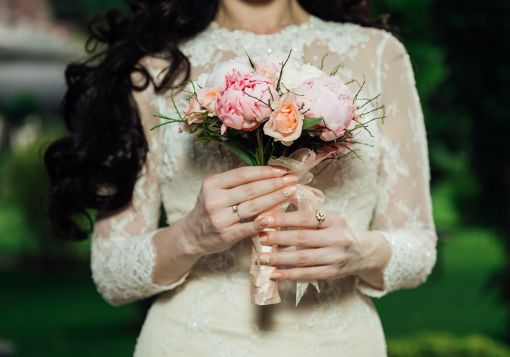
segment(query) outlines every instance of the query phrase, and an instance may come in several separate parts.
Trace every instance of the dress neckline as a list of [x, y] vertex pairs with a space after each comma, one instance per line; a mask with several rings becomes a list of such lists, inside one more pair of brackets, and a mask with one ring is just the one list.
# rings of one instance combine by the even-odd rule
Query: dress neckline
[[308, 18], [304, 21], [300, 23], [289, 24], [278, 31], [271, 33], [265, 34], [261, 34], [253, 32], [248, 30], [242, 29], [229, 29], [229, 28], [220, 26], [215, 20], [211, 21], [206, 29], [206, 32], [212, 32], [224, 35], [243, 35], [255, 37], [266, 38], [270, 38], [278, 36], [291, 32], [297, 31], [304, 30], [312, 26], [319, 21], [319, 18], [311, 14], [309, 14]]

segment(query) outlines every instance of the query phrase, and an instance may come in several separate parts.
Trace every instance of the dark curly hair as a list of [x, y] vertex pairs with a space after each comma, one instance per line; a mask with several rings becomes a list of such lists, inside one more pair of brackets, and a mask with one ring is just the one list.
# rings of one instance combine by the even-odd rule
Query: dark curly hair
[[[48, 215], [57, 236], [70, 240], [85, 240], [89, 232], [75, 218], [82, 214], [92, 225], [92, 219], [88, 211], [107, 212], [118, 210], [128, 204], [132, 196], [134, 185], [146, 157], [148, 147], [141, 124], [139, 112], [132, 95], [132, 90], [141, 91], [152, 85], [159, 92], [182, 86], [190, 76], [190, 61], [178, 48], [180, 42], [192, 37], [205, 29], [214, 18], [218, 7], [219, 0], [126, 0], [131, 11], [127, 15], [118, 10], [113, 9], [91, 20], [89, 24], [89, 38], [86, 44], [86, 50], [89, 56], [85, 61], [68, 64], [65, 73], [67, 91], [62, 103], [62, 114], [70, 134], [51, 143], [45, 151], [44, 160], [50, 179], [50, 187], [48, 195]], [[310, 13], [325, 20], [357, 23], [364, 26], [387, 27], [383, 17], [369, 22], [369, 2], [362, 0], [298, 0], [302, 7]], [[170, 64], [163, 79], [157, 84], [140, 62], [141, 57], [163, 53]], [[135, 71], [143, 76], [142, 85], [132, 83], [131, 76]], [[183, 72], [184, 79], [176, 83], [177, 79]]]

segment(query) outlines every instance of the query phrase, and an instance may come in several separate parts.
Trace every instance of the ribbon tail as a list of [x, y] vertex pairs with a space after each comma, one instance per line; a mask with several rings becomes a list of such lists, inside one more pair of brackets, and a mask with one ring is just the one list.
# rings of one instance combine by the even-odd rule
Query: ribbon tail
[[314, 286], [317, 292], [320, 293], [319, 285], [318, 284], [317, 280], [315, 280], [311, 282], [312, 286]]
[[319, 286], [317, 280], [312, 280], [314, 281], [297, 281], [296, 286], [296, 304], [295, 306], [297, 307], [301, 299], [304, 295], [306, 291], [306, 290], [310, 284], [315, 287], [315, 288], [319, 294], [320, 292]]

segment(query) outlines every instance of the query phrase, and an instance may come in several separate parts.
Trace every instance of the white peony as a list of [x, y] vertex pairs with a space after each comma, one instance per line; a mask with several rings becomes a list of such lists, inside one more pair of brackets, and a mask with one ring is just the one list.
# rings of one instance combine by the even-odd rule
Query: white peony
[[284, 68], [283, 73], [282, 80], [281, 80], [283, 84], [282, 88], [286, 88], [292, 90], [296, 88], [306, 81], [312, 79], [321, 77], [325, 75], [321, 70], [314, 66], [309, 64], [303, 64], [296, 61], [290, 61], [290, 59]]
[[234, 59], [222, 62], [216, 64], [213, 70], [208, 77], [205, 84], [206, 87], [217, 87], [225, 85], [225, 76], [231, 74], [235, 70], [242, 74], [247, 74], [253, 71], [248, 59], [245, 55], [244, 57], [238, 57]]

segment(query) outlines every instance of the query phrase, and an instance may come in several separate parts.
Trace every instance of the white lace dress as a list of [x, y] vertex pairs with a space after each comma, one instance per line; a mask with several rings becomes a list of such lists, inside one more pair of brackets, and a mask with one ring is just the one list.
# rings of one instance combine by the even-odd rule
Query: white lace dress
[[[318, 66], [325, 54], [324, 69], [328, 71], [339, 63], [343, 64], [341, 76], [367, 82], [362, 92], [368, 98], [382, 92], [381, 101], [387, 108], [387, 120], [369, 123], [373, 137], [363, 130], [358, 138], [365, 144], [357, 148], [362, 159], [335, 161], [309, 184], [324, 191], [326, 198], [324, 209], [342, 212], [351, 226], [378, 231], [391, 243], [392, 255], [384, 271], [384, 290], [377, 290], [355, 276], [332, 280], [319, 280], [321, 294], [317, 295], [314, 289], [308, 290], [297, 309], [294, 304], [295, 282], [279, 281], [282, 303], [268, 306], [257, 306], [250, 303], [249, 286], [250, 240], [242, 241], [227, 251], [203, 257], [178, 282], [165, 286], [155, 284], [151, 278], [156, 257], [151, 240], [157, 230], [161, 204], [163, 204], [170, 225], [192, 209], [204, 177], [241, 165], [232, 155], [222, 156], [218, 150], [207, 149], [194, 142], [191, 135], [178, 132], [178, 124], [167, 125], [151, 132], [154, 111], [173, 114], [168, 94], [155, 96], [149, 89], [136, 95], [150, 148], [146, 163], [135, 188], [132, 205], [116, 214], [95, 224], [92, 240], [91, 263], [94, 282], [104, 298], [113, 305], [123, 304], [160, 293], [149, 312], [137, 341], [135, 355], [140, 356], [345, 356], [353, 357], [386, 356], [386, 342], [380, 319], [371, 299], [399, 289], [415, 287], [426, 280], [436, 261], [436, 236], [429, 189], [429, 162], [423, 116], [409, 57], [403, 45], [388, 32], [351, 24], [327, 22], [312, 16], [306, 23], [288, 26], [279, 32], [267, 35], [221, 28], [214, 22], [203, 32], [180, 46], [191, 62], [193, 79], [210, 70], [216, 62], [244, 54], [268, 54], [285, 57], [292, 48], [294, 57], [301, 57]], [[146, 58], [145, 63], [155, 76], [162, 68], [157, 59]]]

